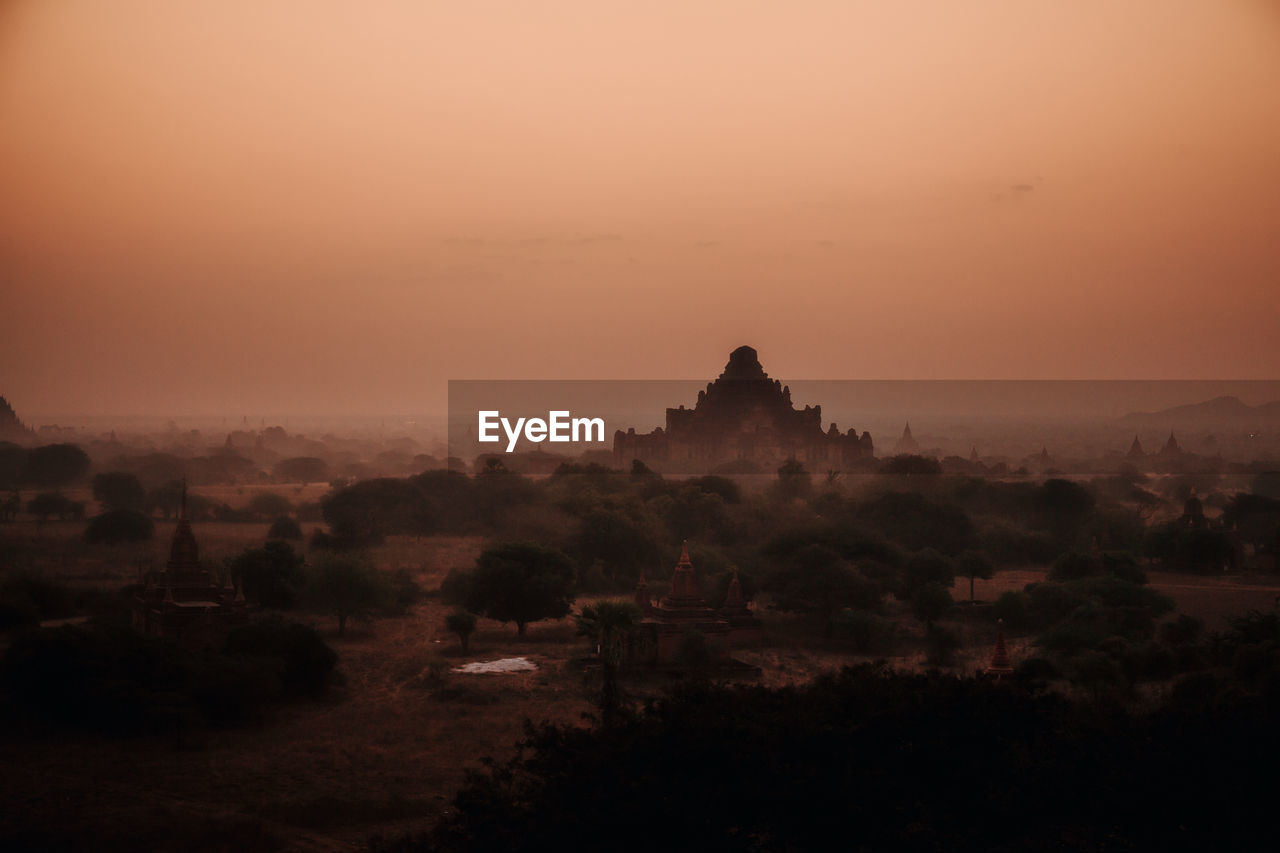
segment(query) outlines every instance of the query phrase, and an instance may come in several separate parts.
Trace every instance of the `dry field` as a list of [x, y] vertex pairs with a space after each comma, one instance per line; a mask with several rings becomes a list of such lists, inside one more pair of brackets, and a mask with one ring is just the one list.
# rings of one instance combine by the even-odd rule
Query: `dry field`
[[[432, 596], [403, 616], [355, 624], [346, 638], [335, 637], [333, 620], [325, 614], [301, 614], [321, 629], [340, 656], [341, 685], [321, 704], [304, 703], [277, 710], [257, 728], [205, 732], [177, 743], [172, 736], [119, 741], [76, 736], [36, 742], [0, 740], [0, 758], [9, 769], [0, 785], [10, 826], [65, 830], [75, 849], [89, 836], [105, 845], [182, 851], [286, 846], [306, 850], [356, 850], [374, 831], [393, 833], [428, 827], [481, 757], [509, 757], [526, 718], [580, 724], [591, 709], [589, 684], [576, 663], [589, 649], [568, 619], [534, 624], [523, 640], [512, 627], [482, 620], [466, 657], [442, 627], [447, 608]], [[35, 557], [33, 565], [75, 584], [119, 586], [129, 581], [139, 560], [163, 562], [172, 524], [157, 524], [156, 540], [140, 547], [90, 548], [77, 541], [83, 523], [16, 524], [0, 527], [0, 554]], [[850, 653], [839, 640], [829, 640], [804, 619], [766, 611], [766, 636], [755, 648], [740, 649], [735, 657], [761, 668], [761, 682], [772, 685], [794, 683], [869, 657]], [[1222, 615], [1271, 605], [1280, 585], [1154, 573], [1151, 582], [1215, 629]], [[434, 590], [450, 567], [471, 565], [483, 544], [474, 537], [396, 537], [374, 551], [373, 558], [383, 570], [408, 569], [425, 590]], [[197, 524], [203, 559], [210, 565], [264, 539], [266, 524]], [[442, 685], [429, 675], [465, 662], [526, 655], [540, 666], [536, 672], [495, 675], [446, 674]], [[954, 626], [966, 640], [957, 669], [971, 671], [986, 665], [993, 638], [989, 627], [961, 621]], [[1044, 578], [1042, 569], [1008, 571], [975, 585], [979, 600]], [[918, 627], [904, 619], [891, 663], [910, 668], [924, 660]], [[631, 686], [632, 693], [657, 692], [662, 682], [651, 680]], [[1010, 641], [1014, 658], [1026, 654], [1027, 639]], [[953, 593], [967, 599], [968, 582], [961, 579]]]

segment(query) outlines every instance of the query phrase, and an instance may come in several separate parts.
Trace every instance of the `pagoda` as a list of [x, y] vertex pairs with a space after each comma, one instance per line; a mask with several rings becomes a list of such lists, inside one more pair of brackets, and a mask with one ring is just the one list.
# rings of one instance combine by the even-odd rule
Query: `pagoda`
[[1010, 657], [1006, 649], [1002, 625], [998, 632], [991, 662], [984, 670], [986, 674], [996, 676], [997, 678], [1014, 673]]
[[737, 569], [735, 566], [725, 599], [720, 611], [730, 627], [729, 640], [730, 645], [739, 645], [757, 641], [761, 635], [762, 624], [749, 607], [744, 596]]
[[213, 642], [228, 630], [247, 621], [245, 600], [242, 591], [233, 587], [229, 575], [221, 585], [217, 573], [200, 567], [198, 544], [186, 515], [186, 486], [184, 481], [178, 522], [171, 541], [169, 559], [164, 570], [139, 572], [137, 591], [134, 601], [132, 622], [135, 630], [150, 636], [174, 639], [193, 644]]
[[912, 434], [909, 421], [905, 423], [903, 433], [895, 445], [894, 450], [894, 455], [918, 454], [921, 448], [918, 442]]
[[[703, 636], [717, 661], [724, 658], [731, 630], [730, 622], [721, 612], [709, 606], [699, 591], [697, 582], [686, 544], [682, 544], [681, 554], [672, 577], [670, 592], [647, 610], [639, 626], [650, 634], [653, 661], [662, 664], [675, 663], [681, 643], [694, 634]], [[637, 588], [637, 605], [641, 601], [643, 576]]]

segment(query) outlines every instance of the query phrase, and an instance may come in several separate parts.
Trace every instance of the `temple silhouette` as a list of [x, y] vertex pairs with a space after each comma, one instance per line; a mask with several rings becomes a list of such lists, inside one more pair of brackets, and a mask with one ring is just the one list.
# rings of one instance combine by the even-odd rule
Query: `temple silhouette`
[[246, 604], [242, 590], [233, 587], [229, 574], [221, 585], [217, 572], [201, 568], [197, 542], [186, 514], [186, 487], [184, 482], [178, 522], [171, 543], [169, 559], [164, 570], [140, 571], [133, 607], [133, 628], [146, 635], [178, 640], [193, 645], [215, 642], [230, 629], [247, 621]]
[[638, 460], [658, 470], [669, 472], [700, 473], [717, 470], [727, 473], [770, 472], [792, 458], [814, 469], [830, 469], [873, 457], [874, 449], [871, 434], [851, 429], [842, 434], [834, 422], [824, 432], [820, 405], [808, 405], [796, 410], [788, 387], [769, 377], [760, 364], [756, 350], [746, 345], [733, 350], [724, 371], [699, 394], [692, 410], [683, 406], [666, 409], [666, 426], [640, 435], [633, 429], [614, 432], [614, 463], [621, 467]]

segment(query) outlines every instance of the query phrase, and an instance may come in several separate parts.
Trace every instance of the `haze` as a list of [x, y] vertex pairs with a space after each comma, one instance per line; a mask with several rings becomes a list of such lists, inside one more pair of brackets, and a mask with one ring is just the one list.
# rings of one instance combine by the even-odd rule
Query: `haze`
[[1264, 0], [1079, 2], [536, 3], [52, 3], [29, 0], [0, 7], [0, 391], [23, 413], [409, 412], [442, 407], [447, 378], [710, 377], [739, 343], [755, 345], [772, 375], [818, 378], [1273, 378], [1280, 374], [1280, 96], [1280, 7]]

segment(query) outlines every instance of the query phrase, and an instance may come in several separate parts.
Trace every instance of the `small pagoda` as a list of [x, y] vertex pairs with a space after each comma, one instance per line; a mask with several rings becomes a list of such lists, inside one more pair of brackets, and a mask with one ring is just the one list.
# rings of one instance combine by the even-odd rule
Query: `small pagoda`
[[728, 640], [731, 646], [748, 645], [759, 641], [762, 630], [762, 623], [748, 605], [743, 592], [737, 569], [735, 566], [723, 605], [720, 612], [724, 619], [729, 623], [730, 629]]
[[173, 639], [192, 644], [214, 642], [228, 630], [247, 621], [246, 604], [242, 592], [233, 586], [229, 576], [220, 585], [217, 573], [201, 568], [197, 543], [186, 515], [186, 487], [184, 482], [178, 522], [171, 542], [169, 559], [164, 570], [139, 571], [137, 590], [134, 601], [132, 622], [135, 630], [149, 636]]
[[676, 662], [681, 643], [694, 634], [704, 637], [716, 660], [722, 660], [726, 653], [731, 627], [730, 621], [719, 611], [709, 606], [699, 591], [697, 582], [686, 544], [682, 544], [681, 554], [672, 578], [670, 592], [654, 605], [648, 604], [647, 585], [642, 575], [636, 589], [636, 603], [645, 611], [640, 623], [641, 630], [650, 634], [653, 642], [649, 645], [653, 663], [666, 664]]
[[1010, 657], [1006, 649], [1002, 624], [998, 631], [994, 651], [989, 665], [984, 670], [986, 674], [995, 676], [997, 680], [1004, 676], [1013, 675], [1015, 670], [1012, 666]]

